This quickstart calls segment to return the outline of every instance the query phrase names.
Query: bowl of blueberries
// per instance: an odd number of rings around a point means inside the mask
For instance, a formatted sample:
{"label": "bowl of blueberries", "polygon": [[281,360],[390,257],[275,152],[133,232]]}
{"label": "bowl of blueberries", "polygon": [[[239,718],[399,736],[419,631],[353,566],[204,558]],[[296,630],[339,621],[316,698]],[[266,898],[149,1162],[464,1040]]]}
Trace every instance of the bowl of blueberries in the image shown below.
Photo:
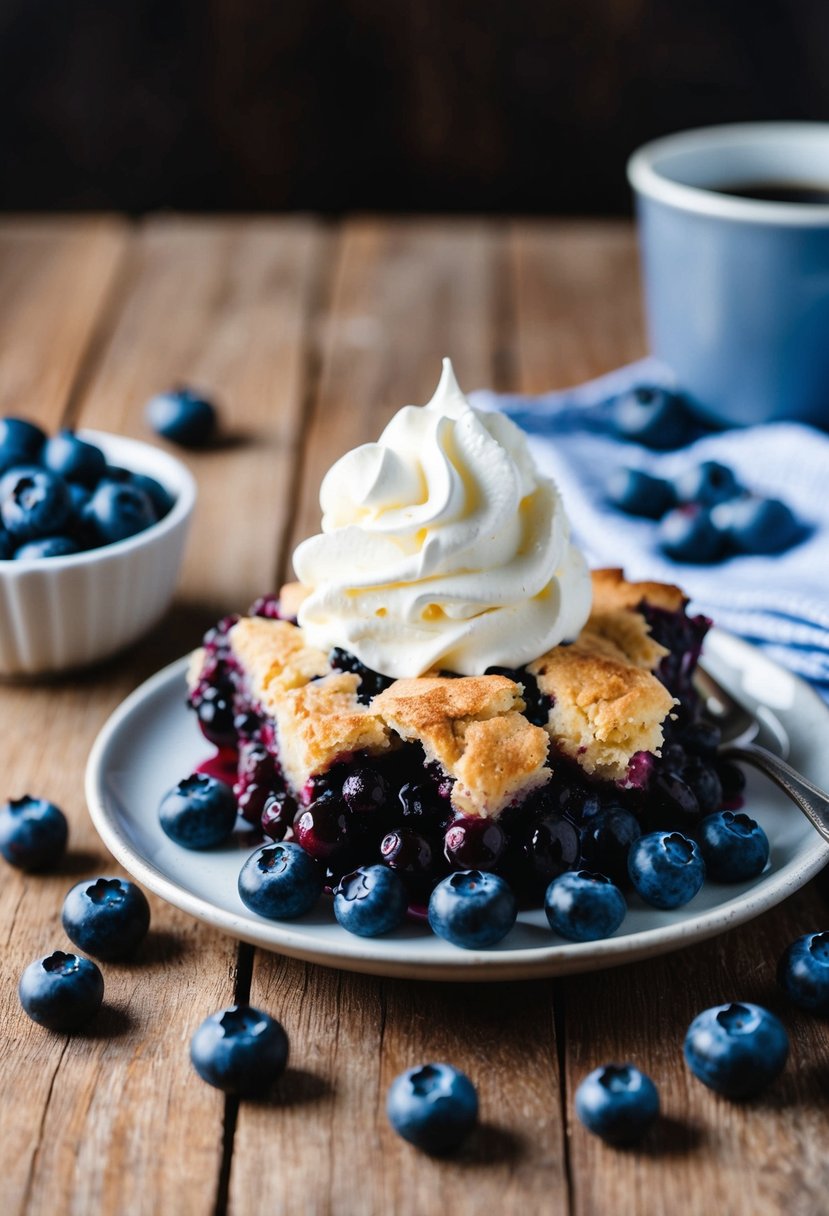
{"label": "bowl of blueberries", "polygon": [[172,598],[196,495],[195,481],[181,461],[157,447],[125,437],[88,430],[61,430],[49,437],[34,423],[17,417],[0,419],[0,676],[24,676],[58,672],[101,660],[138,639],[162,616]]}

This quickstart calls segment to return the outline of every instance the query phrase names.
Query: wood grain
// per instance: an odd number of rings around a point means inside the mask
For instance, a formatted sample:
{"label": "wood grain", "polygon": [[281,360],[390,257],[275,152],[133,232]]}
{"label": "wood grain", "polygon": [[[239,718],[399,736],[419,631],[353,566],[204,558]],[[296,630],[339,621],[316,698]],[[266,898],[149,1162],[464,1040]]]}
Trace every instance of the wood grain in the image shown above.
{"label": "wood grain", "polygon": [[[17,975],[32,958],[67,944],[58,922],[62,898],[71,883],[89,874],[118,872],[99,844],[85,813],[81,781],[88,748],[108,713],[138,681],[197,640],[193,612],[180,606],[198,604],[200,617],[250,599],[273,570],[289,499],[290,457],[298,442],[307,347],[306,316],[319,246],[313,224],[252,225],[245,232],[220,222],[192,226],[163,222],[148,225],[134,240],[115,315],[106,317],[107,339],[72,410],[81,423],[140,433],[142,398],[174,376],[202,375],[227,395],[226,413],[240,440],[223,453],[204,454],[194,461],[207,518],[195,528],[178,610],[131,653],[81,676],[25,687],[0,688],[8,792],[31,789],[62,804],[71,820],[72,854],[60,873],[52,876],[4,875],[0,911],[7,940],[2,962],[3,1059],[0,1094],[3,1211],[100,1213],[211,1212],[216,1201],[223,1162],[224,1098],[195,1079],[188,1058],[189,1036],[203,1016],[232,999],[236,980],[237,945],[153,898],[152,936],[133,964],[106,965],[107,1007],[88,1033],[70,1038],[46,1034],[21,1014],[15,992]],[[249,510],[251,490],[259,494],[258,510]]]}

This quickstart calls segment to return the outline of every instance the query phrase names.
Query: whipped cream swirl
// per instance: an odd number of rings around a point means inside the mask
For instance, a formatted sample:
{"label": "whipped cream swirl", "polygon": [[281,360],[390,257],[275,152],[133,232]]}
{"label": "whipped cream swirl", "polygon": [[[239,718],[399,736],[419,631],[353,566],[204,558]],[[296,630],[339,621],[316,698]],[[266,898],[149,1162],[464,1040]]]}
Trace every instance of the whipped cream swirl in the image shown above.
{"label": "whipped cream swirl", "polygon": [[474,409],[459,388],[448,358],[436,392],[426,407],[405,406],[392,419],[377,442],[358,447],[334,463],[321,485],[322,533],[299,544],[293,559],[297,577],[312,590],[298,614],[309,643],[325,650],[337,645],[355,654],[369,668],[397,678],[417,676],[436,668],[467,675],[482,674],[490,666],[519,667],[579,633],[590,611],[591,585],[584,557],[570,541],[570,527],[556,485],[537,471],[522,432],[504,415]]}

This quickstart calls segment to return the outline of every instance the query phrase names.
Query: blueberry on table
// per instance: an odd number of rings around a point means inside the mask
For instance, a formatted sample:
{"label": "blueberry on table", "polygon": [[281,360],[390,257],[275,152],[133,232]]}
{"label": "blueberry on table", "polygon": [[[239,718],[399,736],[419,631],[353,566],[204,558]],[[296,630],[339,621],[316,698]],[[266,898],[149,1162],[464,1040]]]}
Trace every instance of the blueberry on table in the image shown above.
{"label": "blueberry on table", "polygon": [[293,842],[282,842],[264,846],[248,857],[241,869],[238,881],[238,892],[245,906],[259,915],[272,920],[294,919],[310,911],[321,895],[324,883],[323,869],[300,845]]}
{"label": "blueberry on table", "polygon": [[600,1067],[589,1073],[580,1084],[575,1095],[576,1114],[587,1129],[611,1144],[628,1144],[640,1139],[659,1115],[659,1094],[651,1078],[631,1064],[621,1065],[610,1064]]}
{"label": "blueberry on table", "polygon": [[82,512],[82,522],[88,526],[103,545],[123,540],[143,531],[156,522],[157,516],[150,497],[142,490],[131,484],[105,480],[100,483]]}
{"label": "blueberry on table", "polygon": [[516,900],[512,890],[504,879],[492,873],[470,870],[456,872],[438,883],[431,895],[428,907],[428,918],[430,926],[437,935],[461,948],[478,949],[492,946],[503,939],[514,925],[517,914]]}
{"label": "blueberry on table", "polygon": [[610,473],[606,485],[607,499],[618,509],[632,515],[653,519],[659,519],[677,502],[672,486],[666,481],[652,476],[641,470],[629,468],[617,468]]}
{"label": "blueberry on table", "polygon": [[743,489],[732,470],[727,466],[715,461],[705,461],[685,470],[674,479],[673,487],[677,501],[685,503],[697,503],[708,507],[737,497]]}
{"label": "blueberry on table", "polygon": [[14,551],[14,559],[18,561],[26,561],[74,555],[80,552],[80,547],[74,539],[68,536],[54,536],[26,542]]}
{"label": "blueberry on table", "polygon": [[0,852],[9,864],[27,871],[35,871],[47,869],[59,863],[65,851],[68,835],[68,825],[65,815],[56,805],[46,800],[24,795],[20,798],[9,800],[0,807]]}
{"label": "blueberry on table", "polygon": [[22,1007],[32,1020],[55,1032],[69,1032],[81,1028],[95,1015],[103,1002],[104,982],[99,968],[90,959],[61,951],[32,962],[21,975],[18,991]]}
{"label": "blueberry on table", "polygon": [[546,915],[551,928],[562,937],[575,942],[595,941],[611,936],[623,922],[627,908],[622,892],[605,876],[582,870],[568,872],[553,880],[547,889],[544,903]]}
{"label": "blueberry on table", "polygon": [[225,842],[232,833],[236,821],[237,805],[232,790],[217,778],[198,772],[181,780],[162,798],[159,808],[160,825],[168,837],[183,847],[197,850],[208,849]]}
{"label": "blueberry on table", "polygon": [[446,1063],[431,1063],[412,1068],[397,1076],[389,1088],[386,1105],[388,1119],[395,1132],[417,1148],[434,1155],[449,1153],[458,1147],[476,1125],[478,1114],[478,1098],[474,1085],[463,1072]]}
{"label": "blueberry on table", "polygon": [[673,560],[685,563],[706,564],[719,560],[724,552],[725,544],[722,532],[714,526],[709,511],[704,507],[697,504],[687,504],[675,508],[666,514],[659,525],[657,536],[659,546],[666,555]]}
{"label": "blueberry on table", "polygon": [[358,868],[341,879],[334,893],[333,907],[335,916],[339,924],[348,931],[359,936],[374,937],[390,932],[402,924],[406,915],[408,899],[404,882],[397,873],[386,866],[377,864]]}
{"label": "blueberry on table", "polygon": [[711,510],[711,523],[735,551],[746,555],[767,555],[782,552],[800,540],[805,531],[789,507],[779,499],[745,495],[720,504]]}
{"label": "blueberry on table", "polygon": [[106,467],[106,459],[103,452],[95,445],[79,438],[72,430],[64,429],[47,439],[42,449],[41,458],[43,465],[52,472],[70,482],[75,482],[90,488],[96,485],[103,475]]}
{"label": "blueberry on table", "polygon": [[13,417],[0,418],[0,469],[6,470],[16,464],[22,464],[37,461],[47,436],[40,427],[30,421]]}
{"label": "blueberry on table", "polygon": [[731,1098],[750,1097],[762,1091],[781,1073],[788,1055],[789,1041],[785,1028],[776,1016],[762,1007],[748,1003],[732,1003],[709,1008],[697,1016],[689,1027],[684,1044],[685,1060],[692,1073],[712,1090]]}
{"label": "blueberry on table", "polygon": [[803,1010],[825,1017],[829,1017],[829,932],[811,932],[797,939],[784,952],[779,962],[777,976],[779,985],[793,1003]]}
{"label": "blueberry on table", "polygon": [[763,829],[745,813],[723,810],[707,816],[699,826],[699,842],[709,878],[723,882],[741,882],[758,876],[764,869],[769,857],[769,841]]}
{"label": "blueberry on table", "polygon": [[62,912],[62,924],[65,932],[74,945],[97,958],[109,961],[129,957],[146,935],[150,921],[150,909],[146,897],[137,885],[126,879],[102,877],[77,883],[65,897]]}
{"label": "blueberry on table", "polygon": [[657,831],[641,837],[630,849],[628,863],[629,875],[635,889],[646,903],[664,910],[674,909],[688,903],[701,889],[705,876],[705,864],[697,844],[679,832]]}
{"label": "blueberry on table", "polygon": [[190,388],[183,387],[159,394],[150,399],[145,408],[145,418],[148,426],[163,438],[186,447],[200,447],[209,443],[215,433],[217,422],[217,414],[214,404]]}
{"label": "blueberry on table", "polygon": [[244,1098],[264,1096],[285,1068],[289,1052],[288,1038],[281,1024],[265,1012],[249,1005],[235,1005],[217,1011],[205,1019],[192,1036],[190,1047],[190,1059],[197,1073],[207,1083],[227,1093]]}
{"label": "blueberry on table", "polygon": [[70,517],[71,503],[68,490],[63,479],[45,469],[31,469],[3,478],[2,499],[0,510],[3,525],[17,544],[42,537],[59,534]]}
{"label": "blueberry on table", "polygon": [[690,440],[692,433],[692,424],[684,399],[678,394],[659,386],[639,386],[617,397],[613,404],[612,419],[615,431],[621,437],[654,449],[667,450],[679,447]]}

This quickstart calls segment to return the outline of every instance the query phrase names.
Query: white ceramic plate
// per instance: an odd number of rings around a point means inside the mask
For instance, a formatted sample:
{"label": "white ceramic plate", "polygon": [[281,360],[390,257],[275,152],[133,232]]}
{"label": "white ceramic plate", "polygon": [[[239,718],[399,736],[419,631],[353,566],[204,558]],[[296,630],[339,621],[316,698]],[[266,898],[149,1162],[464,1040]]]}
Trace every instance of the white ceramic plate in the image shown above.
{"label": "white ceramic plate", "polygon": [[[715,935],[762,913],[802,886],[829,859],[829,849],[794,805],[759,774],[749,773],[746,809],[763,825],[771,842],[770,864],[758,880],[738,885],[707,884],[690,905],[670,913],[650,908],[631,895],[629,913],[619,931],[609,939],[583,944],[568,943],[552,935],[542,910],[521,913],[514,929],[498,947],[484,951],[463,951],[432,935],[427,926],[411,924],[382,939],[364,939],[349,934],[335,922],[327,896],[308,916],[292,922],[270,922],[246,910],[237,893],[237,874],[252,845],[241,842],[207,853],[187,851],[173,844],[160,829],[156,811],[162,795],[206,757],[207,747],[184,703],[186,658],[159,672],[134,692],[109,719],[96,740],[87,765],[86,794],[93,821],[107,848],[140,883],[181,909],[235,937],[285,955],[345,969],[381,975],[448,980],[504,980],[598,969],[666,952]],[[780,724],[792,763],[817,783],[829,787],[829,709],[810,688],[749,645],[715,629],[706,641],[705,661],[712,674],[733,693]]]}

